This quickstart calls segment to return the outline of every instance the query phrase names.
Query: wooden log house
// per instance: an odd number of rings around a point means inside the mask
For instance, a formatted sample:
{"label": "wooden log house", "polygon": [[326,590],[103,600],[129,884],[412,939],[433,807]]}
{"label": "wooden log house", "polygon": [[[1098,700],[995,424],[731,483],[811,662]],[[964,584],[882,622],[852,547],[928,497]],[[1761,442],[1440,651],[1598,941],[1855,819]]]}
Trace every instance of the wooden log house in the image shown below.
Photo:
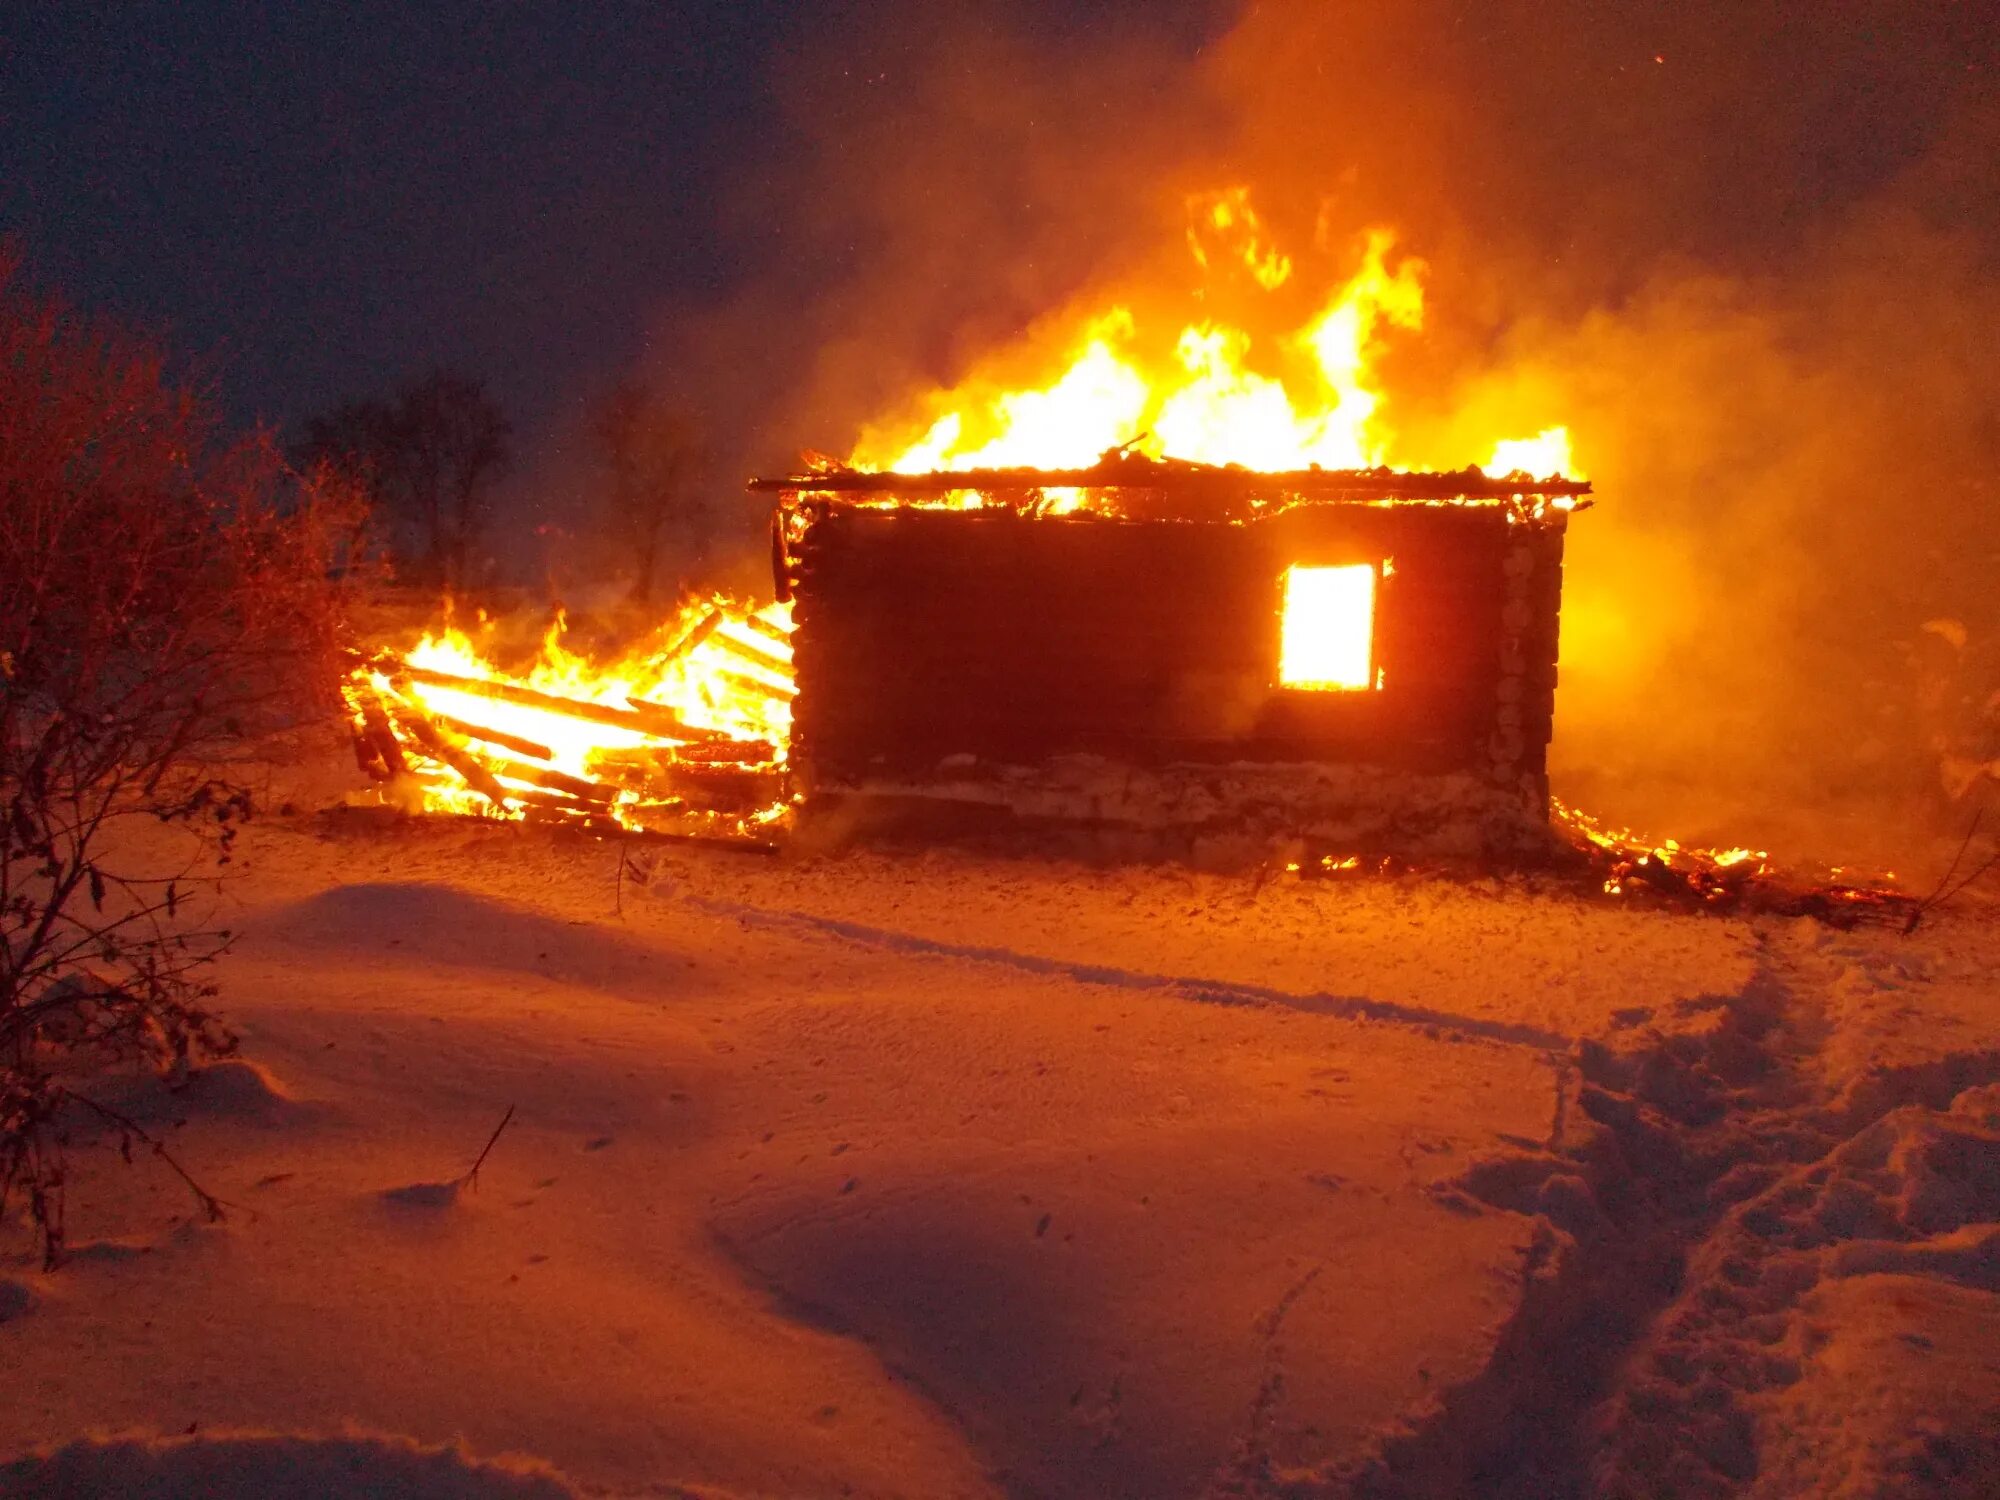
{"label": "wooden log house", "polygon": [[936,823],[947,811],[1154,831],[1169,841],[1295,835],[1357,850],[1490,856],[1530,849],[1546,827],[1564,528],[1589,485],[1577,481],[1375,471],[1264,473],[1114,456],[1088,471],[900,475],[839,471],[752,482],[778,497],[773,554],[780,594],[794,601],[797,686],[792,764],[807,805]]}

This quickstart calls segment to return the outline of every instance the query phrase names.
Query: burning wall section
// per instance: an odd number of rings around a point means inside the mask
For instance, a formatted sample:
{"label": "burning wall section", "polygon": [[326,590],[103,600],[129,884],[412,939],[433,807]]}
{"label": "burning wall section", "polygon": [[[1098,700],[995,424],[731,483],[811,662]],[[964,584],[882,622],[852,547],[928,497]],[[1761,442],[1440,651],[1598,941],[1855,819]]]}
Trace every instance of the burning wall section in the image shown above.
{"label": "burning wall section", "polygon": [[1514,855],[1545,847],[1563,537],[1569,511],[1589,486],[1568,481],[1318,470],[1285,475],[1115,457],[1089,471],[896,475],[840,471],[757,484],[780,495],[779,591],[793,596],[798,678],[791,765],[808,808],[896,826],[1019,826],[1047,819],[1150,836],[1169,853],[1205,838],[1321,842],[1330,849],[1428,855]]}

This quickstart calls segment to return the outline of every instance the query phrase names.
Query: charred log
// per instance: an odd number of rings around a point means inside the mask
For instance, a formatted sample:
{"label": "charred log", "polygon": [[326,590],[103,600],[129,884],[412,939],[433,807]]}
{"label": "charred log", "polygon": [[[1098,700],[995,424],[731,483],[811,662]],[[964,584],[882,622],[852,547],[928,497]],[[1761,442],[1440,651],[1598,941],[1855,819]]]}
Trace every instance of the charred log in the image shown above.
{"label": "charred log", "polygon": [[355,744],[358,767],[373,779],[386,781],[408,772],[408,764],[379,695],[371,690],[360,696],[359,709],[363,724],[356,734]]}
{"label": "charred log", "polygon": [[717,740],[706,743],[682,746],[675,753],[676,761],[683,764],[734,764],[750,766],[766,766],[774,762],[777,750],[771,742],[760,740]]}
{"label": "charred log", "polygon": [[665,652],[661,660],[665,662],[671,662],[687,655],[706,641],[724,622],[724,613],[719,609],[711,609]]}
{"label": "charred log", "polygon": [[754,811],[783,795],[783,773],[767,766],[681,760],[669,748],[625,751],[603,755],[593,763],[599,774],[628,789],[656,799],[669,793],[694,808],[741,813]]}

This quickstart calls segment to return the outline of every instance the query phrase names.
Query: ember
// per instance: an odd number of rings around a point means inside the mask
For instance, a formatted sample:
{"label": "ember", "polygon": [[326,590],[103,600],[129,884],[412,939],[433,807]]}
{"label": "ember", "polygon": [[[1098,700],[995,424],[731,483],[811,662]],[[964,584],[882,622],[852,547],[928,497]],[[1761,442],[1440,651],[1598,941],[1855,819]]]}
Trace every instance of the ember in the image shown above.
{"label": "ember", "polygon": [[1552,823],[1610,896],[1652,897],[1708,909],[1813,916],[1837,926],[1868,924],[1897,927],[1911,925],[1921,903],[1897,886],[1892,872],[1871,873],[1859,878],[1844,868],[1816,871],[1781,867],[1768,852],[1746,848],[1708,849],[1688,847],[1675,839],[1651,840],[1625,829],[1608,828],[1598,820],[1552,798]]}

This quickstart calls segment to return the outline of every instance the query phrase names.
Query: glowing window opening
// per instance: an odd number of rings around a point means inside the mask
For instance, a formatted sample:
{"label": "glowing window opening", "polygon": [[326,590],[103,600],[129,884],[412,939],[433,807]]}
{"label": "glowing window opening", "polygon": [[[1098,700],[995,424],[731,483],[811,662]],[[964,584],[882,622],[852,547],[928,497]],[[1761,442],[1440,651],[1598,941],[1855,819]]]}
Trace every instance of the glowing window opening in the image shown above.
{"label": "glowing window opening", "polygon": [[1374,666],[1373,636],[1378,567],[1372,563],[1325,567],[1290,566],[1283,577],[1279,673],[1280,686],[1315,691],[1364,691],[1380,685]]}

